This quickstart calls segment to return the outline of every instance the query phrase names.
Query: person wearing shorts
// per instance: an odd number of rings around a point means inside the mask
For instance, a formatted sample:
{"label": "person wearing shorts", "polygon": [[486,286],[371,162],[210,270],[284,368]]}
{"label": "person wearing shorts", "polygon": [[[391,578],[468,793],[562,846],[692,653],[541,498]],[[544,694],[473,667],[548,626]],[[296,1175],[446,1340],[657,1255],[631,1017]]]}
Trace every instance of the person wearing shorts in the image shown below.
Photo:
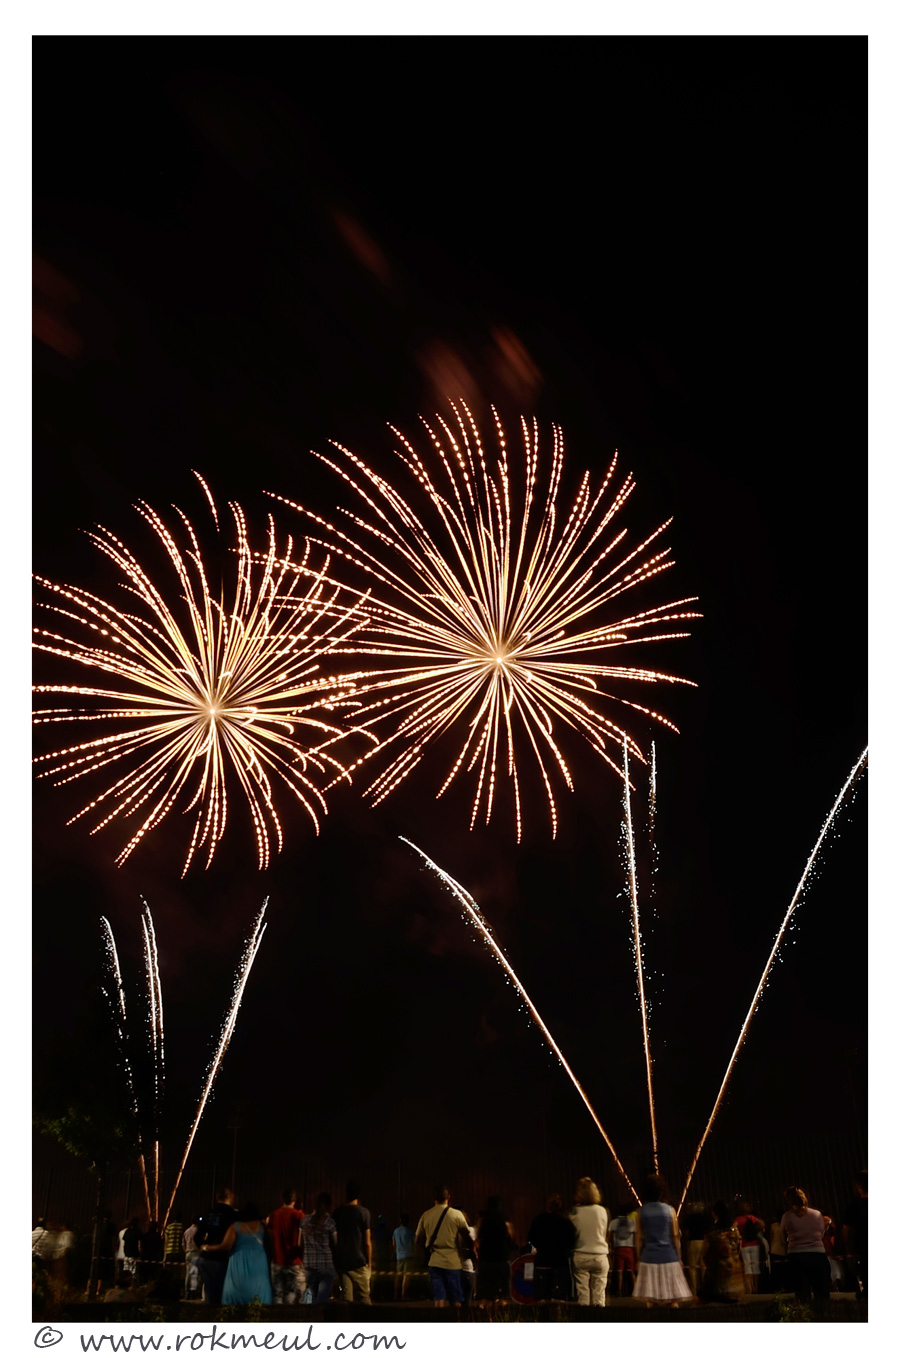
{"label": "person wearing shorts", "polygon": [[392,1234],[392,1245],[395,1256],[395,1271],[394,1294],[395,1300],[406,1300],[410,1278],[416,1270],[415,1245],[414,1233],[410,1227],[408,1214],[404,1213],[400,1218],[400,1223]]}
{"label": "person wearing shorts", "polygon": [[752,1214],[749,1203],[742,1201],[738,1207],[738,1214],[733,1224],[739,1232],[741,1241],[740,1252],[746,1292],[754,1293],[758,1291],[760,1268],[760,1247],[758,1235],[764,1228],[764,1223]]}
{"label": "person wearing shorts", "polygon": [[619,1297],[626,1295],[624,1288],[624,1274],[629,1273],[629,1292],[633,1290],[636,1265],[635,1239],[636,1235],[636,1216],[633,1204],[625,1204],[620,1207],[618,1215],[609,1225],[608,1239],[613,1248],[613,1265],[617,1279]]}
{"label": "person wearing shorts", "polygon": [[460,1306],[464,1303],[461,1276],[462,1262],[457,1245],[459,1230],[469,1231],[465,1214],[450,1205],[450,1190],[444,1185],[439,1185],[434,1190],[435,1198],[434,1205],[421,1215],[415,1235],[415,1242],[425,1247],[431,1246],[428,1267],[432,1296],[435,1307]]}

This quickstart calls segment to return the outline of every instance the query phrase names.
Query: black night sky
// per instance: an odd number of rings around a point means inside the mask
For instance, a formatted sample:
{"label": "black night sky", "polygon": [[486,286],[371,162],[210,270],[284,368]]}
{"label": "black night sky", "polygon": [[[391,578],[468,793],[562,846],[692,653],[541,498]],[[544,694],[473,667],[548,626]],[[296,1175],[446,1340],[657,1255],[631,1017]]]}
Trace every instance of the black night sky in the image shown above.
{"label": "black night sky", "polygon": [[[308,454],[335,437],[398,479],[387,420],[417,439],[416,423],[459,395],[565,429],[569,495],[583,466],[603,471],[616,447],[638,482],[626,515],[633,535],[674,515],[667,537],[678,565],[647,601],[698,594],[703,615],[689,640],[657,648],[655,660],[699,685],[649,693],[682,734],[632,724],[640,743],[658,740],[659,864],[655,901],[644,898],[660,1140],[694,1141],[702,1128],[763,964],[826,812],[867,739],[865,629],[866,46],[864,39],[88,39],[39,39],[35,51],[35,337],[34,570],[110,592],[113,575],[81,531],[100,521],[149,558],[153,541],[132,506],[138,498],[206,522],[192,467],[263,529],[270,489],[330,513],[337,483]],[[475,895],[618,1146],[647,1141],[643,1060],[618,837],[621,789],[603,764],[572,739],[575,794],[562,790],[556,842],[536,786],[518,848],[508,800],[489,826],[468,830],[469,785],[435,802],[454,743],[439,746],[400,793],[371,811],[356,788],[332,793],[322,835],[288,809],[286,850],[260,875],[249,823],[235,817],[212,868],[179,878],[189,820],[173,816],[121,870],[113,865],[123,832],[65,824],[89,790],[35,783],[35,1056],[39,1097],[63,1100],[87,1078],[85,1054],[101,1030],[99,915],[110,917],[129,977],[138,977],[141,895],[156,918],[166,1003],[169,1143],[180,1142],[252,917],[268,894],[270,923],[196,1155],[217,1155],[237,1110],[247,1156],[292,1150],[376,1158],[429,1133],[478,1155],[528,1133],[536,1146],[592,1142],[584,1108],[449,897],[397,839],[411,837]],[[865,783],[826,854],[735,1074],[719,1134],[840,1128],[865,1107]]]}

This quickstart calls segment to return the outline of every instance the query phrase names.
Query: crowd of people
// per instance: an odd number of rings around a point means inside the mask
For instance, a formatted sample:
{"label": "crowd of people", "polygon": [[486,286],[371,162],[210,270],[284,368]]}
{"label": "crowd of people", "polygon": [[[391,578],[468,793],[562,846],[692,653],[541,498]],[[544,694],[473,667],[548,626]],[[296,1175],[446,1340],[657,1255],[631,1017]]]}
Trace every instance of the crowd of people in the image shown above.
{"label": "crowd of people", "polygon": [[[313,1210],[305,1214],[293,1189],[284,1190],[282,1203],[267,1215],[251,1200],[238,1209],[233,1191],[222,1189],[212,1207],[183,1228],[177,1208],[163,1234],[154,1220],[142,1230],[137,1216],[119,1229],[104,1215],[97,1232],[96,1294],[111,1302],[158,1278],[167,1265],[184,1264],[184,1297],[214,1305],[323,1304],[334,1298],[371,1305],[373,1271],[393,1274],[394,1300],[407,1301],[411,1277],[426,1272],[434,1306],[501,1305],[510,1300],[513,1261],[524,1256],[499,1196],[490,1197],[474,1221],[452,1203],[448,1186],[436,1185],[433,1205],[423,1211],[414,1230],[406,1213],[393,1231],[360,1202],[360,1184],[349,1181],[343,1203],[335,1206],[328,1192],[319,1193]],[[622,1202],[611,1219],[597,1184],[587,1177],[578,1180],[569,1210],[556,1192],[528,1228],[520,1297],[605,1307],[608,1293],[641,1299],[647,1306],[734,1302],[760,1291],[793,1292],[800,1301],[826,1302],[832,1290],[846,1290],[864,1296],[867,1285],[868,1176],[855,1176],[855,1192],[838,1221],[811,1206],[804,1190],[794,1184],[784,1191],[784,1212],[765,1221],[740,1194],[730,1203],[687,1203],[679,1222],[662,1175],[651,1174],[644,1183],[642,1204]],[[57,1277],[65,1278],[65,1258],[75,1237],[69,1229],[40,1221],[32,1234],[33,1257]]]}

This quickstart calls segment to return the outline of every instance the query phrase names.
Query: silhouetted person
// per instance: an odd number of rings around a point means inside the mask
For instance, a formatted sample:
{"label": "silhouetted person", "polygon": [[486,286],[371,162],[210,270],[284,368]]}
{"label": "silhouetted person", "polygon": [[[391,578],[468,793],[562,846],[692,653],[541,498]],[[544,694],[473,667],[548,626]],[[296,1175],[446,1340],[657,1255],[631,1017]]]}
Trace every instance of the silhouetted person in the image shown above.
{"label": "silhouetted person", "polygon": [[148,1225],[148,1229],[140,1238],[139,1244],[140,1256],[139,1278],[141,1283],[156,1281],[164,1255],[164,1238],[159,1230],[157,1221],[153,1220]]}
{"label": "silhouetted person", "polygon": [[357,1181],[351,1179],[346,1186],[346,1202],[334,1210],[333,1215],[337,1233],[335,1260],[345,1301],[358,1301],[366,1306],[371,1304],[372,1237],[371,1224],[371,1213],[359,1201],[360,1187]]}
{"label": "silhouetted person", "polygon": [[121,1231],[120,1238],[122,1253],[121,1259],[122,1265],[121,1273],[136,1277],[140,1254],[140,1241],[141,1235],[138,1217],[134,1216]]}
{"label": "silhouetted person", "polygon": [[372,1230],[373,1266],[378,1271],[386,1271],[390,1269],[393,1260],[392,1243],[392,1234],[388,1228],[384,1215],[379,1215]]}
{"label": "silhouetted person", "polygon": [[702,1272],[701,1259],[704,1241],[711,1219],[701,1202],[688,1203],[681,1226],[683,1258],[686,1268],[687,1278],[693,1294],[697,1296],[702,1280]]}
{"label": "silhouetted person", "polygon": [[476,1241],[477,1267],[477,1295],[480,1303],[500,1301],[506,1302],[509,1298],[510,1254],[514,1243],[511,1224],[507,1221],[502,1200],[499,1196],[491,1196],[488,1200],[478,1222]]}
{"label": "silhouetted person", "polygon": [[666,1304],[677,1307],[682,1300],[691,1301],[692,1295],[685,1279],[681,1259],[679,1226],[674,1210],[668,1203],[668,1191],[665,1179],[659,1174],[650,1174],[645,1181],[643,1203],[638,1212],[637,1227],[638,1270],[633,1292],[635,1298],[642,1297],[649,1306],[653,1304]]}
{"label": "silhouetted person", "polygon": [[318,1195],[314,1212],[304,1218],[301,1224],[301,1234],[304,1265],[311,1303],[320,1305],[327,1303],[330,1299],[335,1273],[335,1263],[334,1254],[337,1242],[336,1226],[331,1213],[331,1195],[324,1192]]}
{"label": "silhouetted person", "polygon": [[257,1301],[267,1306],[273,1304],[269,1253],[271,1244],[261,1211],[254,1201],[244,1206],[226,1232],[221,1246],[230,1252],[222,1294],[222,1305],[245,1305]]}
{"label": "silhouetted person", "polygon": [[461,1278],[462,1262],[458,1247],[459,1231],[469,1229],[465,1214],[450,1205],[450,1188],[439,1184],[434,1188],[434,1205],[420,1216],[415,1235],[416,1243],[424,1246],[431,1287],[431,1292],[435,1307],[444,1308],[449,1304],[460,1307],[464,1301]]}
{"label": "silhouetted person", "polygon": [[184,1261],[184,1250],[183,1243],[184,1229],[181,1210],[179,1203],[174,1209],[166,1225],[164,1236],[164,1263],[180,1263]]}
{"label": "silhouetted person", "polygon": [[580,1305],[605,1306],[609,1264],[609,1247],[608,1238],[609,1218],[606,1208],[602,1206],[600,1190],[594,1181],[588,1177],[582,1177],[576,1185],[574,1204],[570,1216],[576,1230],[576,1240],[572,1257],[572,1267],[576,1302]]}
{"label": "silhouetted person", "polygon": [[830,1269],[824,1244],[825,1221],[822,1214],[809,1206],[807,1195],[798,1186],[792,1186],[785,1191],[784,1196],[788,1209],[783,1216],[781,1223],[787,1246],[788,1272],[789,1281],[799,1301],[809,1301],[811,1295],[818,1302],[828,1302],[830,1295]]}
{"label": "silhouetted person", "polygon": [[[622,1204],[617,1215],[610,1223],[608,1233],[608,1240],[612,1248],[613,1256],[613,1265],[617,1279],[617,1293],[620,1298],[633,1292],[636,1268],[637,1210],[635,1204]],[[628,1275],[628,1292],[625,1291],[625,1275]]]}
{"label": "silhouetted person", "polygon": [[229,1253],[222,1243],[230,1227],[237,1218],[237,1212],[234,1205],[235,1196],[230,1188],[224,1188],[219,1194],[211,1209],[201,1217],[193,1242],[199,1249],[198,1268],[203,1285],[206,1304],[220,1306],[227,1268]]}
{"label": "silhouetted person", "polygon": [[712,1206],[712,1219],[704,1240],[701,1258],[702,1278],[699,1289],[699,1295],[704,1301],[736,1303],[744,1291],[743,1272],[740,1257],[740,1235],[733,1223],[732,1212],[724,1201],[720,1200]]}
{"label": "silhouetted person", "polygon": [[551,1194],[546,1201],[545,1211],[535,1218],[528,1231],[528,1241],[535,1251],[533,1294],[535,1301],[569,1300],[571,1295],[571,1277],[569,1258],[575,1246],[576,1232],[574,1224],[565,1213],[561,1194]]}
{"label": "silhouetted person", "polygon": [[740,1237],[740,1252],[746,1292],[753,1294],[758,1292],[761,1247],[758,1233],[764,1230],[764,1223],[751,1212],[750,1205],[746,1200],[739,1200],[738,1205],[738,1213],[734,1223]]}
{"label": "silhouetted person", "polygon": [[394,1300],[406,1300],[408,1290],[409,1278],[416,1269],[414,1232],[409,1224],[409,1214],[403,1213],[400,1217],[400,1222],[392,1236],[392,1248],[395,1260]]}
{"label": "silhouetted person", "polygon": [[271,1213],[267,1223],[271,1235],[273,1255],[271,1273],[273,1300],[275,1304],[300,1304],[306,1290],[307,1280],[301,1261],[302,1253],[299,1242],[301,1225],[305,1214],[296,1206],[297,1194],[295,1189],[285,1189],[282,1198],[282,1205]]}
{"label": "silhouetted person", "polygon": [[857,1300],[867,1291],[867,1245],[868,1211],[867,1171],[861,1171],[854,1176],[854,1199],[843,1209],[841,1233],[845,1257],[851,1265],[855,1262],[854,1276]]}
{"label": "silhouetted person", "polygon": [[115,1284],[115,1261],[118,1242],[118,1231],[109,1213],[107,1212],[102,1215],[98,1228],[97,1245],[98,1264],[95,1285],[98,1297]]}

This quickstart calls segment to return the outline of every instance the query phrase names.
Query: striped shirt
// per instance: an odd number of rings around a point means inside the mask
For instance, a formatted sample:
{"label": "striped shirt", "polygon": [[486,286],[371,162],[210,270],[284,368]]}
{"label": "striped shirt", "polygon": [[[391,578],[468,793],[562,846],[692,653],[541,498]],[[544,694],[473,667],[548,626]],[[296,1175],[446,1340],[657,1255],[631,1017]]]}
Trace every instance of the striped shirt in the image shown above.
{"label": "striped shirt", "polygon": [[180,1222],[172,1220],[166,1226],[164,1241],[164,1254],[166,1259],[179,1256],[183,1253],[183,1227]]}

